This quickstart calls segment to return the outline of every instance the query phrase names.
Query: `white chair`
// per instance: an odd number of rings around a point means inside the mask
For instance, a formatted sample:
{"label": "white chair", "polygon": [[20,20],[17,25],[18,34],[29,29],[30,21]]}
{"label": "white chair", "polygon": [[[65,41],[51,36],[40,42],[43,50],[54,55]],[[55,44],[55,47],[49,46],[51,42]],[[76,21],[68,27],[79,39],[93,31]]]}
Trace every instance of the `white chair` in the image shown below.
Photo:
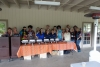
{"label": "white chair", "polygon": [[31,42],[32,46],[34,42],[35,44],[35,40],[29,40],[29,45]]}
{"label": "white chair", "polygon": [[36,40],[38,44],[39,42],[39,45],[42,41],[42,39],[37,39],[38,40]]}
{"label": "white chair", "polygon": [[28,42],[28,40],[22,40],[22,44],[23,43],[26,45]]}
{"label": "white chair", "polygon": [[50,39],[51,44],[53,41],[54,43],[54,39]]}
{"label": "white chair", "polygon": [[55,40],[56,44],[59,40],[57,37]]}
{"label": "white chair", "polygon": [[50,42],[49,39],[44,39],[45,44],[46,42]]}

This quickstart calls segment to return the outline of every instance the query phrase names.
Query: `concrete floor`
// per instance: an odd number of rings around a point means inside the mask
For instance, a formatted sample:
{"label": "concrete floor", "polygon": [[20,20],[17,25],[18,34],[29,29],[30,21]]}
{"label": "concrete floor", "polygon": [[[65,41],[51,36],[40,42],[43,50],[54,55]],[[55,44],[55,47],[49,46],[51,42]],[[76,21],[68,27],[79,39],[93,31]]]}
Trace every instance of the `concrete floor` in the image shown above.
{"label": "concrete floor", "polygon": [[[85,62],[88,61],[89,55],[89,51],[93,49],[94,48],[86,48],[82,49],[82,51],[80,53],[76,52],[75,51],[72,56],[72,53],[64,55],[65,56],[53,56],[46,59],[40,59],[37,57],[33,58],[31,61],[27,61],[18,59],[16,59],[13,61],[9,62],[5,60],[2,61],[2,63],[0,63],[0,67],[70,67],[70,64],[75,63],[81,62]],[[100,47],[96,48],[100,51]]]}

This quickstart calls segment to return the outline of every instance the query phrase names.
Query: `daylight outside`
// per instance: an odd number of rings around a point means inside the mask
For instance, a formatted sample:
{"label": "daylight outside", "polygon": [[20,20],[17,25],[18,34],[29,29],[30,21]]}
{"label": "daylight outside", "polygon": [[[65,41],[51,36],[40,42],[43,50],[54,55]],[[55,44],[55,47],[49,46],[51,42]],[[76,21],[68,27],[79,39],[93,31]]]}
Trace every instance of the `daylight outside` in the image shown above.
{"label": "daylight outside", "polygon": [[0,20],[0,38],[1,36],[1,35],[5,33],[6,29],[6,24],[1,22]]}

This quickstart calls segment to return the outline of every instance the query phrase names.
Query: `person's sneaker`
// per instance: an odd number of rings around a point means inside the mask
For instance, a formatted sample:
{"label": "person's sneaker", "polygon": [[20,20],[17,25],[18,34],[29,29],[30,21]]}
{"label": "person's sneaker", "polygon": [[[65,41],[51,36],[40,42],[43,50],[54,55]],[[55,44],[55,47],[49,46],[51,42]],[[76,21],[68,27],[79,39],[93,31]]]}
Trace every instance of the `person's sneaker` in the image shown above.
{"label": "person's sneaker", "polygon": [[81,50],[78,50],[78,52],[81,52]]}

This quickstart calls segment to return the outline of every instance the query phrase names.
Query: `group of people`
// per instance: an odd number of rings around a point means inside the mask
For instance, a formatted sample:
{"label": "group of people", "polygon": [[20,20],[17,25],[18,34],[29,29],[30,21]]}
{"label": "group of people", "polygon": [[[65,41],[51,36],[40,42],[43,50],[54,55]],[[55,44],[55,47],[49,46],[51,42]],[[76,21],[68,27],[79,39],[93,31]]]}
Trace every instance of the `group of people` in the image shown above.
{"label": "group of people", "polygon": [[[30,25],[27,27],[24,26],[22,30],[19,32],[18,32],[16,27],[12,28],[9,27],[6,33],[1,36],[5,37],[16,36],[20,36],[22,40],[31,39],[42,39],[42,41],[45,39],[53,39],[57,38],[61,41],[71,41],[75,42],[79,53],[81,50],[79,45],[81,40],[81,32],[80,28],[79,28],[76,26],[75,26],[71,28],[70,27],[68,24],[65,29],[62,29],[60,25],[56,26],[54,26],[51,30],[49,25],[46,25],[46,29],[37,27],[35,32],[33,29],[33,27],[34,26]],[[27,29],[28,27],[28,31]]]}

